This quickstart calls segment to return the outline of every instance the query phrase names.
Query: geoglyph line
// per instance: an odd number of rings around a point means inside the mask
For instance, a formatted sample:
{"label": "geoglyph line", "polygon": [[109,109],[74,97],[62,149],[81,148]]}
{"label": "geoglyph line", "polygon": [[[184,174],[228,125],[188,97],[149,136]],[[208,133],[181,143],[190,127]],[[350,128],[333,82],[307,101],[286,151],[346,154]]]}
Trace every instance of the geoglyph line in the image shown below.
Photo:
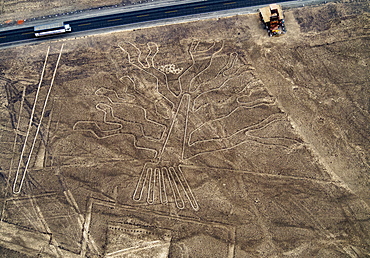
{"label": "geoglyph line", "polygon": [[[100,206],[104,208],[112,208],[118,211],[127,212],[133,214],[137,213],[144,214],[148,215],[150,217],[167,219],[175,221],[179,223],[189,223],[194,224],[194,227],[198,225],[221,229],[227,232],[228,237],[226,238],[230,241],[227,241],[228,245],[228,258],[234,257],[235,236],[235,232],[236,228],[230,224],[222,223],[214,221],[210,221],[204,222],[200,220],[191,219],[190,217],[185,217],[177,215],[172,214],[164,214],[161,212],[151,211],[147,209],[141,207],[121,204],[114,202],[101,200],[91,197],[88,201],[85,223],[84,224],[84,232],[89,232],[91,225],[91,218],[94,213],[93,211],[95,207]],[[85,246],[84,252],[81,251],[81,257],[85,257],[86,253],[87,241],[88,239],[86,234],[82,241],[84,248]],[[153,228],[157,228],[158,226],[152,225]]]}
{"label": "geoglyph line", "polygon": [[[247,108],[249,109],[254,108],[261,105],[267,105],[264,103],[260,104],[258,104],[254,106],[250,107],[241,106],[236,108],[233,110],[228,114],[219,118],[208,121],[202,124],[191,132],[190,133],[188,139],[188,146],[192,146],[192,145],[197,142],[201,142],[210,141],[208,140],[203,140],[190,143],[192,138],[193,138],[192,135],[197,131],[201,130],[201,128],[207,125],[217,121],[221,121],[225,118],[230,116],[239,109],[242,108]],[[235,134],[236,134],[242,131],[246,131],[251,127],[257,126],[261,123],[264,123],[270,119],[275,116],[280,117],[278,116],[282,116],[278,114],[272,114],[270,116],[258,123],[242,129],[234,133]],[[216,139],[220,139],[222,138],[218,138]],[[229,138],[230,136],[226,137]],[[210,139],[213,140],[215,139]]]}
{"label": "geoglyph line", "polygon": [[210,104],[208,103],[203,105],[199,105],[199,107],[197,108],[195,108],[197,100],[202,97],[202,96],[211,92],[219,90],[225,86],[228,81],[229,83],[230,79],[226,79],[219,87],[208,91],[202,92],[204,93],[199,94],[193,99],[192,112],[195,113],[199,111],[200,109],[206,105]]}
{"label": "geoglyph line", "polygon": [[[63,50],[64,44],[62,44],[58,58],[56,64],[52,77],[52,79],[45,99],[40,118],[33,141],[28,157],[26,164],[24,168],[22,177],[17,190],[17,184],[18,178],[20,171],[21,163],[23,160],[23,155],[27,141],[27,136],[24,144],[21,156],[13,186],[13,193],[18,195],[21,191],[27,171],[32,155],[32,153],[36,143],[37,137],[39,133],[46,108],[48,101],[54,82],[57,70]],[[31,117],[30,119],[29,128],[30,130],[32,125],[33,116],[37,102],[39,91],[41,87],[42,80],[41,78],[36,95],[37,96],[35,99]],[[43,78],[46,65],[47,58],[46,57],[45,61],[42,74],[42,78]],[[47,54],[49,53],[50,48],[49,46]],[[28,131],[27,135],[29,135],[29,130]]]}
{"label": "geoglyph line", "polygon": [[[275,98],[273,98],[269,96],[264,98],[260,98],[252,101],[246,102],[244,102],[240,100],[244,97],[249,97],[251,96],[253,92],[265,90],[264,89],[263,87],[259,88],[255,88],[249,89],[249,94],[242,94],[249,86],[247,85],[241,90],[237,93],[243,95],[241,95],[235,98],[235,102],[242,107],[256,107],[259,105],[265,104],[268,105],[274,102],[275,102]],[[209,105],[210,103],[201,104],[197,104],[201,98],[205,95],[222,90],[229,81],[233,79],[234,78],[228,78],[218,87],[209,90],[201,93],[193,99],[192,111],[193,113],[197,112],[202,108]],[[241,74],[237,76],[241,76],[243,74]]]}
{"label": "geoglyph line", "polygon": [[195,211],[197,211],[199,210],[199,206],[192,191],[190,186],[185,177],[183,172],[182,171],[180,166],[178,166],[179,173],[176,173],[176,175],[180,183],[182,189],[190,203],[192,207]]}
{"label": "geoglyph line", "polygon": [[184,156],[186,144],[187,132],[189,116],[190,104],[191,98],[189,94],[185,94],[184,96],[187,96],[187,102],[186,111],[185,120],[184,135],[182,143],[181,158],[182,159],[184,159]]}
{"label": "geoglyph line", "polygon": [[[211,66],[216,55],[222,51],[224,47],[224,41],[222,41],[222,45],[219,50],[218,50],[213,53],[212,54],[210,58],[208,66],[201,71],[192,78],[189,83],[189,92],[195,92],[200,86],[200,85],[194,90],[191,91],[190,89],[192,88],[193,81],[197,79],[200,75],[206,72]],[[212,42],[214,43],[213,46],[208,49],[207,50],[207,51],[215,47],[216,42]],[[192,57],[192,60],[194,60],[194,58],[191,52],[190,53]],[[195,63],[194,61],[193,65]],[[216,74],[215,78],[217,76]],[[205,50],[204,52],[206,52]]]}
{"label": "geoglyph line", "polygon": [[160,187],[159,194],[160,202],[163,204],[168,204],[168,198],[166,190],[165,179],[164,174],[165,172],[163,167],[159,172],[159,189]]}
{"label": "geoglyph line", "polygon": [[[95,91],[95,95],[98,96],[106,97],[112,104],[117,104],[126,103],[129,101],[123,98],[118,96],[117,92],[114,90],[112,90],[102,87]],[[121,100],[120,102],[115,102],[109,97],[103,94],[109,92],[113,92],[115,96],[116,99]],[[134,85],[134,82],[130,77],[126,76],[123,77],[128,78]],[[133,99],[134,101],[135,97],[135,96],[125,93]],[[123,78],[122,76],[121,78]]]}
{"label": "geoglyph line", "polygon": [[222,73],[223,76],[226,76],[225,73],[233,68],[235,64],[237,59],[238,59],[238,54],[236,52],[232,52],[234,53],[231,53],[229,59],[227,63],[224,67],[217,75],[217,76]]}
{"label": "geoglyph line", "polygon": [[[119,118],[116,115],[115,117],[113,112],[114,112],[112,107],[108,106],[111,108],[112,117],[117,119],[118,120],[126,121],[127,122],[139,124],[142,131],[144,137],[155,140],[159,140],[163,137],[164,133],[167,128],[166,126],[155,121],[151,120],[148,118],[146,109],[140,106],[133,104],[125,102],[122,98],[118,97],[118,95],[116,91],[103,88],[99,88],[95,93],[95,95],[99,96],[103,96],[107,98],[111,103],[117,105],[122,104],[129,105],[127,106],[138,108],[142,110],[144,114],[144,119],[149,123],[154,124],[160,127],[164,128],[162,134],[159,139],[145,135],[144,129],[142,123],[132,120],[125,119]],[[98,91],[104,91],[102,90],[110,91],[114,92],[114,93],[118,99],[122,99],[124,101],[122,102],[114,102],[111,98],[107,96],[102,94],[103,95],[98,94]],[[105,114],[105,118],[106,120],[106,116],[107,112],[104,110],[98,107],[100,104],[105,105],[107,105],[103,103],[98,103],[96,106],[97,109],[103,111]],[[107,123],[110,123],[108,122],[104,121]]]}
{"label": "geoglyph line", "polygon": [[[158,151],[150,148],[144,147],[138,145],[138,140],[135,135],[134,135],[130,133],[121,133],[120,134],[119,129],[117,133],[115,129],[110,131],[105,131],[101,130],[99,126],[96,122],[92,121],[80,121],[76,122],[73,128],[73,130],[80,131],[87,131],[91,133],[98,139],[104,139],[115,136],[121,135],[125,135],[132,136],[134,139],[133,143],[135,148],[139,149],[140,150],[144,150],[149,151],[154,153],[153,157],[157,157],[158,153]],[[115,132],[110,134],[105,135],[101,136],[102,135],[97,135],[95,131],[91,129],[76,129],[76,124],[79,124],[79,122],[82,124],[93,124],[100,132],[104,133]],[[126,160],[124,159],[123,159],[121,160]]]}
{"label": "geoglyph line", "polygon": [[[180,167],[176,168],[172,166],[168,167],[155,168],[144,166],[139,179],[136,186],[133,196],[133,200],[138,201],[142,200],[145,189],[147,190],[146,197],[146,201],[148,204],[152,204],[156,203],[158,197],[161,204],[169,204],[169,196],[172,196],[173,201],[178,209],[185,209],[185,201],[183,197],[184,195],[186,197],[191,206],[195,211],[199,210],[199,206],[191,189],[189,184],[186,179]],[[166,187],[167,184],[169,188]]]}
{"label": "geoglyph line", "polygon": [[149,245],[147,246],[142,247],[140,246],[136,246],[124,249],[110,253],[106,254],[106,257],[122,257],[122,255],[126,255],[130,254],[144,250],[153,248],[163,246],[163,244],[161,240],[154,240],[156,241],[152,241],[145,243]]}
{"label": "geoglyph line", "polygon": [[[18,119],[15,131],[15,136],[13,144],[12,153],[12,157],[10,162],[9,171],[9,175],[7,180],[6,189],[5,187],[6,194],[10,183],[14,159],[16,148],[18,135],[19,133],[19,129],[21,118],[24,102],[25,96],[26,86],[24,85],[22,93],[22,97],[19,110]],[[2,213],[4,212],[5,206],[4,204]],[[25,134],[24,136],[26,136]]]}
{"label": "geoglyph line", "polygon": [[[221,143],[226,140],[228,143],[237,138],[244,137],[238,141],[238,139],[232,146],[220,145],[219,149],[211,150],[204,150],[185,158],[187,160],[203,154],[208,153],[219,151],[223,151],[234,148],[248,141],[254,141],[261,144],[278,146],[283,147],[288,149],[291,148],[286,146],[282,144],[270,143],[263,142],[264,138],[262,138],[257,136],[253,136],[246,134],[250,131],[254,131],[259,130],[265,128],[273,123],[281,121],[285,121],[285,115],[279,114],[273,114],[268,117],[260,122],[239,130],[232,134],[226,137],[215,138],[191,142],[192,135],[195,131],[192,132],[188,138],[187,144],[189,148],[197,144],[212,142],[217,142]],[[291,143],[298,144],[303,144],[297,140],[289,138],[275,137],[269,137],[264,139],[269,140],[269,139],[274,140],[274,139],[281,140],[286,140]]]}
{"label": "geoglyph line", "polygon": [[[211,78],[210,78],[205,82],[198,84],[196,88],[192,90],[188,90],[192,93],[194,93],[199,90],[199,88],[203,85],[208,83],[209,81],[214,80],[221,75],[223,76],[221,77],[226,77],[225,73],[233,68],[238,56],[237,53],[232,53],[224,65],[216,75]],[[222,51],[224,46],[224,42],[222,40],[222,47],[217,51],[211,55],[209,65],[205,68],[199,73],[195,76],[194,76],[190,82],[190,84],[189,88],[191,88],[194,80],[195,80],[204,73],[212,66],[215,56]],[[237,71],[240,69],[238,67]],[[230,79],[225,79],[228,80]]]}
{"label": "geoglyph line", "polygon": [[[158,54],[159,50],[159,48],[157,44],[153,42],[148,42],[147,45],[150,51],[149,52],[146,58],[146,61],[148,65],[148,67],[153,66],[151,67],[155,67],[154,64],[154,59],[157,54]],[[156,49],[155,53],[151,56],[152,52],[152,50],[150,46],[150,44],[153,44],[154,45]],[[151,60],[151,65],[148,60],[149,56]]]}
{"label": "geoglyph line", "polygon": [[[156,92],[169,102],[174,106],[174,103],[165,96],[159,91],[159,81],[158,77],[151,73],[145,70],[144,68],[150,68],[150,65],[149,67],[145,67],[140,61],[138,63],[142,66],[139,66],[133,61],[129,52],[121,46],[118,43],[118,47],[124,52],[128,55],[128,60],[130,64],[143,72],[144,72],[156,78]],[[166,76],[166,88],[169,93],[173,96],[171,97],[177,97],[177,95],[169,88],[167,78]],[[159,49],[157,49],[157,53],[156,51],[152,58],[152,68],[156,69],[158,72],[163,74],[164,75],[166,74],[155,68],[154,63],[154,58],[157,54],[159,50]],[[124,77],[128,77],[130,80],[130,81],[134,83],[135,90],[136,90],[135,83],[130,77],[126,76]],[[134,46],[134,48],[138,49],[137,47],[132,44],[133,43],[128,42],[129,44]],[[158,48],[157,45],[155,43],[151,42],[149,42],[155,44],[157,48]],[[139,49],[140,53],[142,52]]]}
{"label": "geoglyph line", "polygon": [[[185,209],[185,203],[181,193],[181,189],[195,211],[200,209],[192,191],[181,170],[178,173],[174,167],[162,167],[161,169],[157,168],[147,168],[145,164],[138,180],[133,196],[133,199],[137,201],[141,200],[143,195],[144,190],[147,183],[147,203],[152,205],[155,201],[155,193],[156,183],[158,183],[159,189],[159,198],[161,203],[168,202],[164,179],[167,179],[177,208],[181,209]],[[187,129],[190,106],[190,102],[191,96],[187,93],[183,94],[182,95],[176,111],[172,118],[171,124],[169,128],[161,150],[158,155],[158,159],[161,160],[163,154],[173,130],[175,124],[178,118],[180,110],[183,108],[183,102],[187,101],[186,106],[185,123],[184,127],[185,132],[183,140],[182,151],[182,156],[184,156],[184,151],[187,134]],[[212,54],[207,67],[203,69],[199,72],[190,80],[189,85],[199,76],[207,70],[212,65],[214,56],[222,50],[225,42],[222,42],[222,47],[213,53]],[[196,49],[199,44],[199,41],[195,46],[194,41],[189,49],[189,53],[194,64],[188,68],[178,79],[180,87],[180,91],[182,92],[181,81],[181,76],[195,64],[195,59],[192,53]],[[216,46],[216,42],[212,42],[214,44],[204,51],[197,51],[205,53]],[[121,47],[129,56],[129,62],[132,63],[131,58],[129,53]],[[166,200],[163,198],[162,193],[165,193]],[[142,69],[134,64],[133,65],[142,70]],[[158,79],[157,81],[157,92],[158,90]],[[158,176],[159,182],[156,181]],[[138,59],[138,63],[142,65]],[[228,62],[225,67],[227,68]],[[232,67],[233,63],[229,66]]]}
{"label": "geoglyph line", "polygon": [[190,98],[190,95],[187,94],[182,96],[179,104],[175,114],[173,118],[169,129],[165,140],[162,147],[161,151],[159,153],[159,157],[160,159],[165,149],[172,132],[174,125],[176,121],[182,105],[184,98]]}
{"label": "geoglyph line", "polygon": [[[46,221],[44,216],[38,204],[37,203],[36,198],[32,198],[31,196],[30,201],[38,217],[38,220],[41,222],[45,229],[48,234],[52,235],[52,232],[47,222]],[[58,247],[59,247],[59,245],[55,238],[52,237],[51,240],[51,245],[50,245],[56,253],[58,257],[63,257],[63,254]],[[48,218],[50,219],[50,215]]]}
{"label": "geoglyph line", "polygon": [[20,157],[17,170],[16,173],[15,179],[13,185],[13,193],[16,193],[15,188],[21,166],[23,162],[23,156],[26,148],[27,142],[31,130],[33,119],[33,117],[35,112],[38,96],[40,91],[41,85],[43,81],[44,74],[46,67],[48,57],[50,49],[50,46],[49,46],[47,51],[43,67],[40,79],[35,97],[34,104],[31,113],[28,126],[26,135],[22,149],[20,156]]}
{"label": "geoglyph line", "polygon": [[[178,186],[175,181],[175,175],[177,176],[175,169],[173,167],[169,167],[167,170],[168,177],[169,181],[172,191],[175,203],[177,208],[180,209],[184,209],[185,207],[185,203],[183,199]],[[180,202],[180,204],[178,200],[182,201]]]}

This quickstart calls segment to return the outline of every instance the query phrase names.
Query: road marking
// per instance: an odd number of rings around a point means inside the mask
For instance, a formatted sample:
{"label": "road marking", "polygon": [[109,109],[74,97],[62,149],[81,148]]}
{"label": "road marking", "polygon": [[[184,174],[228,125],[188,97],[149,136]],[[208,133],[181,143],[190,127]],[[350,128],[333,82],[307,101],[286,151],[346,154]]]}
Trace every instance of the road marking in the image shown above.
{"label": "road marking", "polygon": [[171,13],[179,11],[177,10],[174,10],[165,12],[166,13]]}
{"label": "road marking", "polygon": [[205,8],[208,6],[203,6],[199,7],[195,7],[194,9],[198,9]]}
{"label": "road marking", "polygon": [[142,17],[149,16],[149,14],[144,14],[146,15],[141,15],[135,17]]}
{"label": "road marking", "polygon": [[35,32],[28,32],[26,33],[22,33],[22,35],[33,34]]}
{"label": "road marking", "polygon": [[1,36],[3,37],[0,37],[1,38],[6,38],[6,36]]}
{"label": "road marking", "polygon": [[224,3],[223,5],[235,4],[237,2],[227,2],[229,3]]}
{"label": "road marking", "polygon": [[122,18],[117,18],[119,19],[108,20],[108,22],[112,22],[122,20]]}
{"label": "road marking", "polygon": [[91,24],[92,23],[88,23],[84,24],[80,24],[77,26],[86,26]]}

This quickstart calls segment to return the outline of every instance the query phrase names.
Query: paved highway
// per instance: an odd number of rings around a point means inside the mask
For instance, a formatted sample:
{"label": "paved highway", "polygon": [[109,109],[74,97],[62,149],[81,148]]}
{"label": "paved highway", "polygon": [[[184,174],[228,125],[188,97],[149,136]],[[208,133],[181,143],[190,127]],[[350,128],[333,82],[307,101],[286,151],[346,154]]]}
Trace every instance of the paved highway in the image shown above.
{"label": "paved highway", "polygon": [[[117,14],[106,15],[97,17],[80,19],[78,20],[66,20],[63,22],[70,24],[72,28],[72,32],[81,32],[94,29],[98,29],[115,26],[163,19],[191,15],[224,10],[268,4],[272,3],[283,2],[282,0],[270,1],[272,0],[202,0],[204,1],[162,7],[158,7],[151,9],[139,10]],[[33,27],[26,27],[26,28],[4,31],[0,32],[0,45],[23,40],[31,40],[29,39],[40,40],[34,38]],[[60,35],[52,37],[60,37]],[[285,2],[290,0],[284,0]]]}

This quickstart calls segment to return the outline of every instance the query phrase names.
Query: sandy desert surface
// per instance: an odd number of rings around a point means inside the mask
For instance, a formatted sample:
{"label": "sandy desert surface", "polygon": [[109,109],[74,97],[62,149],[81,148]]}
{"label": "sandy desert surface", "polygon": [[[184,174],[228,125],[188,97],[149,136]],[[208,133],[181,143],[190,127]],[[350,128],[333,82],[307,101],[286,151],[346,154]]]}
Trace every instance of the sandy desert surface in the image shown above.
{"label": "sandy desert surface", "polygon": [[0,254],[7,257],[193,257],[364,257],[370,256],[369,123],[369,1],[344,1],[336,3],[285,10],[287,35],[269,38],[262,28],[258,14],[253,14],[96,35],[72,39],[54,39],[45,43],[0,50],[0,131],[0,181],[1,199]]}
{"label": "sandy desert surface", "polygon": [[87,11],[92,9],[127,6],[138,4],[137,5],[161,1],[163,0],[103,0],[105,1],[97,0],[43,0],[0,0],[0,24],[14,24],[20,20],[27,20],[35,18],[49,18],[49,16],[54,16],[66,15],[74,12],[78,12],[82,10]]}

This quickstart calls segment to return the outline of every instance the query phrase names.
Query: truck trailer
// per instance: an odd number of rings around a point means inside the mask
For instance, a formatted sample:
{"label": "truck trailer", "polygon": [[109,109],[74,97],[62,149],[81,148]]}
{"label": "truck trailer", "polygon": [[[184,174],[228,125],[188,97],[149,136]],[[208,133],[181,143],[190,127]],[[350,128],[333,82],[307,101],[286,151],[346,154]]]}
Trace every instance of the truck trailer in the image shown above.
{"label": "truck trailer", "polygon": [[57,23],[47,24],[36,26],[34,28],[34,33],[35,37],[40,37],[53,35],[66,33],[67,32],[71,32],[72,30],[70,25],[68,24],[64,24],[63,22],[59,22]]}

